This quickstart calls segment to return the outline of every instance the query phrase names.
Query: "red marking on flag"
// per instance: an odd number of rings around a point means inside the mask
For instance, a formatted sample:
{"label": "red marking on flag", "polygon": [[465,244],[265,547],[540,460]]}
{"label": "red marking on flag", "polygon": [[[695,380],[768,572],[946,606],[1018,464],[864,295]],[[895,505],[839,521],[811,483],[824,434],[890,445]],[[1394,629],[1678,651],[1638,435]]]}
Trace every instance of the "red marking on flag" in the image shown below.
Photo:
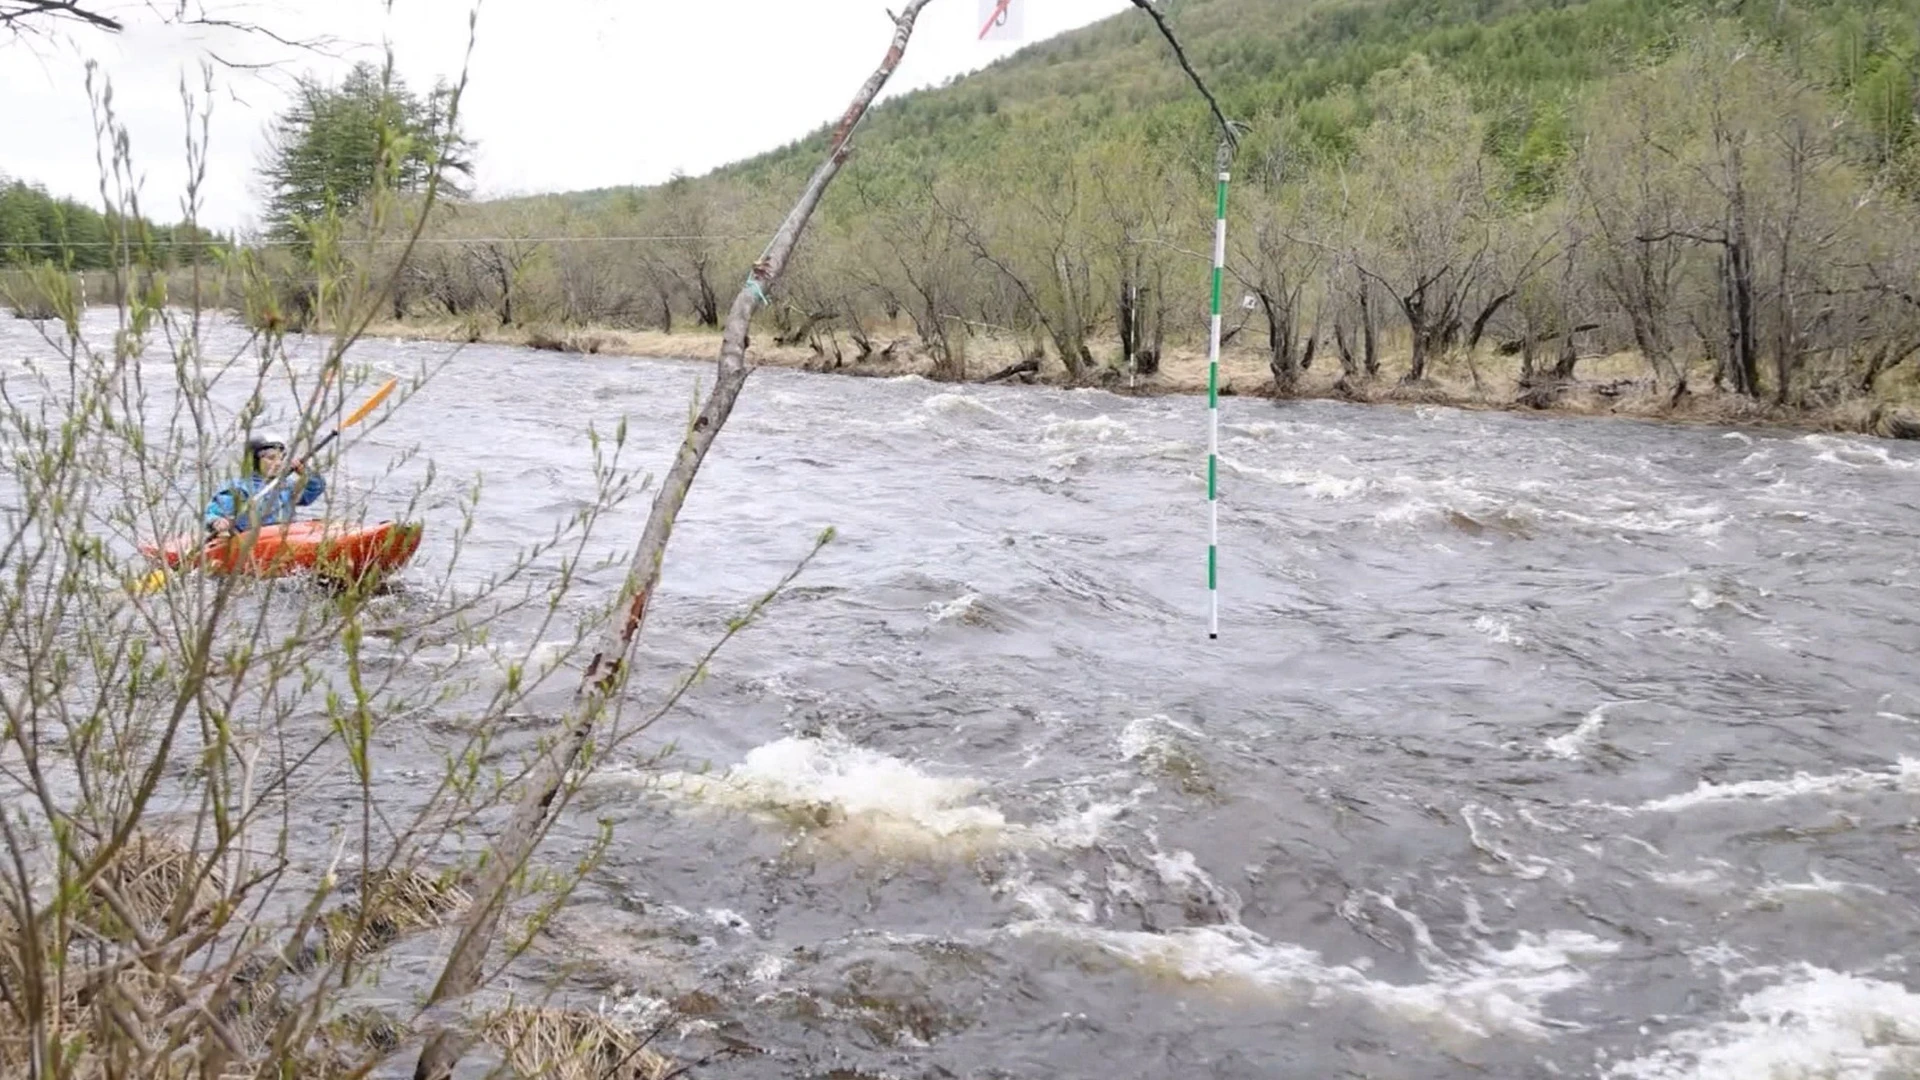
{"label": "red marking on flag", "polygon": [[996,25],[1004,24],[1012,0],[999,0],[989,19],[982,29],[979,35],[979,40],[983,40]]}

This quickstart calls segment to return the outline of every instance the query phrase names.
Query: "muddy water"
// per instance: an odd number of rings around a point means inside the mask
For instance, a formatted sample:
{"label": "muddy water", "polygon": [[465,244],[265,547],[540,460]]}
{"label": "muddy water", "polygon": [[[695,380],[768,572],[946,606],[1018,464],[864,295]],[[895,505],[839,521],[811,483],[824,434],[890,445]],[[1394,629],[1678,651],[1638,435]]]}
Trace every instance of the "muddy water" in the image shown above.
{"label": "muddy water", "polygon": [[[840,536],[658,731],[678,744],[663,773],[615,763],[581,797],[554,851],[577,851],[604,818],[614,846],[541,953],[585,1002],[645,1021],[669,1001],[699,1006],[690,1046],[720,1030],[765,1051],[708,1069],[718,1077],[1920,1076],[1920,551],[1920,453],[1867,439],[1454,412],[1223,400],[1221,639],[1206,640],[1204,403],[764,371],[756,374],[683,513],[643,651],[653,687],[666,682],[831,524]],[[583,428],[627,417],[644,465],[662,469],[704,366],[469,347],[336,474],[382,509],[377,474],[391,451],[418,444],[446,475],[487,481],[455,581],[482,578],[592,497]],[[452,739],[427,718],[388,757],[396,803]],[[457,508],[430,501],[419,580],[445,568]],[[439,345],[367,342],[358,358],[397,373],[446,354]],[[17,323],[0,329],[8,364],[36,347]],[[610,537],[634,534],[646,508],[640,499],[615,514]],[[503,630],[538,646],[530,620]]]}

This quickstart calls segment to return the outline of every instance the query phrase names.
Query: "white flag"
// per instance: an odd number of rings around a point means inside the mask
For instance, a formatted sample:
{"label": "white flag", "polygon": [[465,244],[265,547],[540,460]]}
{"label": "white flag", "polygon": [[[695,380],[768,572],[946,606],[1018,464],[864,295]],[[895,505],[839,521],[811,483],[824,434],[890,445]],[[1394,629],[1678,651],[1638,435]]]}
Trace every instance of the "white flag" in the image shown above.
{"label": "white flag", "polygon": [[996,41],[1019,40],[1022,35],[1022,26],[1025,7],[1031,0],[979,0],[979,39],[983,41]]}

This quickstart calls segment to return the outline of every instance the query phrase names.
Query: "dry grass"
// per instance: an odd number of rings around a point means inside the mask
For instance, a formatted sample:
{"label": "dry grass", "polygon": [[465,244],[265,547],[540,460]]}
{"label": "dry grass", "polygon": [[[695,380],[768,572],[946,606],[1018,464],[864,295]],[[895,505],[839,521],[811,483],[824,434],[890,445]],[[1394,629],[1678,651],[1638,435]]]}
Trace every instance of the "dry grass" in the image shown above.
{"label": "dry grass", "polygon": [[481,1039],[500,1053],[508,1067],[519,1077],[547,1080],[664,1080],[676,1071],[673,1061],[645,1047],[640,1036],[596,1013],[555,1008],[508,1007],[486,1014],[480,1026]]}
{"label": "dry grass", "polygon": [[137,932],[151,937],[176,924],[183,929],[205,925],[222,899],[224,888],[218,868],[208,867],[188,849],[172,838],[138,831],[111,857],[90,890],[98,905],[96,930],[115,940],[127,940]]}
{"label": "dry grass", "polygon": [[433,878],[414,870],[394,872],[379,870],[364,875],[359,884],[359,897],[329,912],[322,921],[326,955],[343,958],[350,951],[357,956],[380,950],[408,932],[443,926],[447,917],[468,907],[472,898],[452,880]]}
{"label": "dry grass", "polygon": [[[168,960],[169,927],[188,932],[207,923],[221,896],[220,883],[189,850],[165,836],[136,832],[105,864],[59,943],[52,920],[41,920],[30,929],[21,926],[12,909],[0,909],[0,982],[10,1003],[24,1002],[32,982],[39,981],[39,998],[51,1002],[53,1036],[68,1046],[72,1061],[66,1075],[85,1077],[123,1075],[131,1062],[123,1059],[129,1037],[150,1051],[145,1075],[184,1078],[199,1072],[191,1053],[158,1054],[168,1043],[171,1024],[189,1004],[191,979],[180,974]],[[0,1078],[33,1075],[32,1041],[16,1017],[0,1024]],[[102,948],[106,942],[130,943],[143,938],[152,945],[146,951]],[[52,974],[58,957],[60,976]]]}
{"label": "dry grass", "polygon": [[[347,1014],[326,1025],[312,1046],[278,1052],[270,1045],[273,1025],[288,1013],[276,983],[259,977],[268,967],[266,955],[256,956],[230,981],[231,1000],[216,1019],[194,1002],[206,1001],[220,979],[187,959],[224,900],[222,881],[188,848],[165,836],[137,832],[106,864],[57,949],[50,921],[38,924],[39,942],[31,942],[8,909],[0,906],[0,985],[6,1001],[20,1002],[31,978],[43,983],[42,995],[59,1000],[52,1032],[78,1055],[64,1074],[81,1079],[135,1074],[168,1078],[202,1075],[212,1043],[225,1043],[230,1051],[222,1075],[248,1075],[263,1060],[280,1057],[299,1076],[345,1075],[368,1055],[393,1050],[402,1035],[391,1019],[369,1009]],[[320,923],[325,946],[307,950],[295,970],[311,970],[314,962],[352,947],[356,958],[373,953],[413,930],[438,926],[470,901],[457,885],[419,872],[370,872],[359,882],[358,897],[326,913]],[[32,1076],[31,1041],[17,1014],[0,1023],[0,1078]],[[131,946],[144,939],[147,948],[102,948],[109,943]],[[48,958],[63,952],[67,958],[58,969]],[[28,959],[33,950],[43,958],[37,966]],[[143,1051],[120,1061],[134,1045]]]}

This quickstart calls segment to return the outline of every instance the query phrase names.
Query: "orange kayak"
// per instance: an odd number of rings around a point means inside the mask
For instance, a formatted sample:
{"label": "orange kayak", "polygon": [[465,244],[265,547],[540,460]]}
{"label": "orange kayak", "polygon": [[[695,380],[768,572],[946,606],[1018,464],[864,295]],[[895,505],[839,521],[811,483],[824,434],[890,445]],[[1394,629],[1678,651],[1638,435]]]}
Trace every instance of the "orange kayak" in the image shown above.
{"label": "orange kayak", "polygon": [[423,524],[386,521],[367,523],[308,520],[269,526],[210,543],[198,535],[179,535],[162,545],[142,544],[141,553],[174,568],[190,562],[218,572],[242,571],[267,577],[309,570],[330,578],[359,579],[372,571],[384,573],[398,569],[410,559],[420,544]]}

